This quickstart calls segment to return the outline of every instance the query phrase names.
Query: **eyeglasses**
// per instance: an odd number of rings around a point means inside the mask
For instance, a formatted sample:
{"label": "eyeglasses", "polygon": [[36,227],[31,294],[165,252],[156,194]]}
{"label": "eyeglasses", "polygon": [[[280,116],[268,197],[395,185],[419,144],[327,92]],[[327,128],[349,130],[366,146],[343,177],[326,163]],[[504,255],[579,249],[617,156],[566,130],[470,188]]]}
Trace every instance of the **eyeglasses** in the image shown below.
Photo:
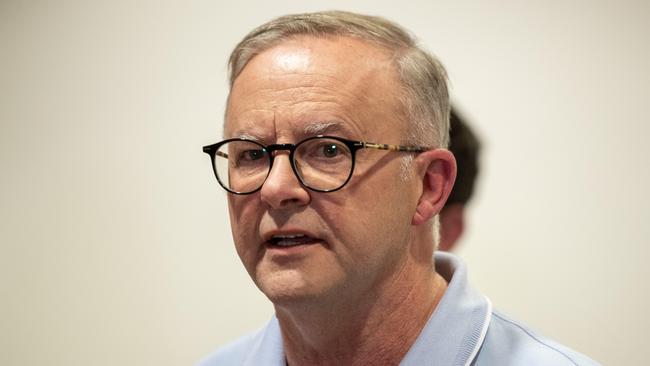
{"label": "eyeglasses", "polygon": [[428,149],[422,147],[381,144],[358,141],[353,141],[333,136],[319,136],[304,139],[296,144],[273,144],[265,146],[255,141],[243,138],[228,139],[214,144],[202,147],[204,152],[210,155],[214,173],[220,185],[229,192],[242,195],[254,193],[262,187],[271,170],[275,156],[274,152],[284,150],[289,151],[289,158],[293,171],[303,186],[316,192],[331,192],[341,189],[350,179],[354,171],[356,151],[365,148],[403,152],[421,153]]}

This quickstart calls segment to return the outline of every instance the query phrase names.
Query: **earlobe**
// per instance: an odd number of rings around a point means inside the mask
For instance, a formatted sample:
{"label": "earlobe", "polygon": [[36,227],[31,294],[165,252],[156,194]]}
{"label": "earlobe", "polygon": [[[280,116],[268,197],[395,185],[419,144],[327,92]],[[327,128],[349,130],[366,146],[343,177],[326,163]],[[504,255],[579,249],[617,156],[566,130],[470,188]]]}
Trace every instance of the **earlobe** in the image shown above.
{"label": "earlobe", "polygon": [[419,225],[428,221],[441,211],[451,191],[456,175],[456,162],[452,153],[445,149],[436,149],[420,154],[415,162],[422,167],[418,176],[421,180],[422,184],[422,191],[412,221],[412,225]]}

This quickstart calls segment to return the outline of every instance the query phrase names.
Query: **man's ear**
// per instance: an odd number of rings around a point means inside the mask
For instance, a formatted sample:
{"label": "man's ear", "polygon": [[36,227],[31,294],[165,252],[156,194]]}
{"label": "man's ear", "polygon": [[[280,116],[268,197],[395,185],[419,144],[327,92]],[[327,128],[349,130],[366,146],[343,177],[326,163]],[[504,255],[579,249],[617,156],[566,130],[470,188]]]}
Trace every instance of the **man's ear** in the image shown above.
{"label": "man's ear", "polygon": [[415,160],[417,167],[418,177],[422,182],[422,191],[412,221],[412,225],[419,225],[425,223],[441,211],[452,189],[456,176],[456,162],[452,153],[445,149],[435,149],[419,154]]}

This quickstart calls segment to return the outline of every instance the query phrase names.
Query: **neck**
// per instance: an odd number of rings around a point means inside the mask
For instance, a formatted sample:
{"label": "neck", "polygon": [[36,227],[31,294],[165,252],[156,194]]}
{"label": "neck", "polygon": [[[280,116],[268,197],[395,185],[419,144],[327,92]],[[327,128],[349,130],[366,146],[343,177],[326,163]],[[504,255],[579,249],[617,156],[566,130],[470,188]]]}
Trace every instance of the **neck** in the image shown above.
{"label": "neck", "polygon": [[406,263],[394,276],[376,289],[357,297],[349,297],[341,296],[325,305],[321,302],[294,306],[276,307],[276,313],[281,326],[285,352],[289,366],[334,364],[357,365],[380,364],[399,364],[414,342],[440,300],[446,288],[446,281],[432,269],[430,264]]}

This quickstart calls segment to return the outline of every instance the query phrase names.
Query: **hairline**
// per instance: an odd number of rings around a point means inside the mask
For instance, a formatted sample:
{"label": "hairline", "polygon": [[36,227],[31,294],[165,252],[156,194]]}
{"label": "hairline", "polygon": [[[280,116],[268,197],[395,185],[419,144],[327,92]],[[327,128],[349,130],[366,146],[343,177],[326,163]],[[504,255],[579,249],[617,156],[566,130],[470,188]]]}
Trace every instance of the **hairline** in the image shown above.
{"label": "hairline", "polygon": [[[388,51],[399,80],[400,86],[396,92],[402,107],[400,113],[406,128],[406,136],[402,136],[405,143],[433,147],[447,147],[449,142],[449,103],[446,82],[446,73],[441,64],[418,45],[415,37],[402,27],[386,19],[338,11],[288,15],[271,20],[250,32],[235,48],[229,57],[229,79],[230,91],[228,95],[225,115],[227,115],[230,102],[231,92],[237,78],[253,58],[262,53],[285,42],[301,37],[327,38],[346,37],[363,41]],[[428,88],[425,93],[421,93],[422,88]],[[431,80],[438,85],[432,86]]]}
{"label": "hairline", "polygon": [[234,51],[228,61],[229,69],[228,67],[229,90],[227,97],[224,118],[225,122],[229,110],[230,100],[233,88],[237,79],[252,60],[261,54],[273,48],[294,40],[302,38],[310,38],[336,40],[342,38],[347,38],[361,41],[379,48],[388,55],[400,87],[394,91],[399,101],[399,105],[400,121],[405,125],[405,136],[402,136],[400,143],[404,144],[423,145],[420,141],[413,140],[410,126],[409,121],[412,117],[408,107],[406,85],[404,81],[399,61],[405,54],[410,46],[381,40],[355,33],[341,31],[335,32],[328,32],[324,31],[315,34],[311,34],[306,32],[300,33],[293,33],[285,36],[281,36],[274,39],[250,54],[240,66],[235,68]]}

